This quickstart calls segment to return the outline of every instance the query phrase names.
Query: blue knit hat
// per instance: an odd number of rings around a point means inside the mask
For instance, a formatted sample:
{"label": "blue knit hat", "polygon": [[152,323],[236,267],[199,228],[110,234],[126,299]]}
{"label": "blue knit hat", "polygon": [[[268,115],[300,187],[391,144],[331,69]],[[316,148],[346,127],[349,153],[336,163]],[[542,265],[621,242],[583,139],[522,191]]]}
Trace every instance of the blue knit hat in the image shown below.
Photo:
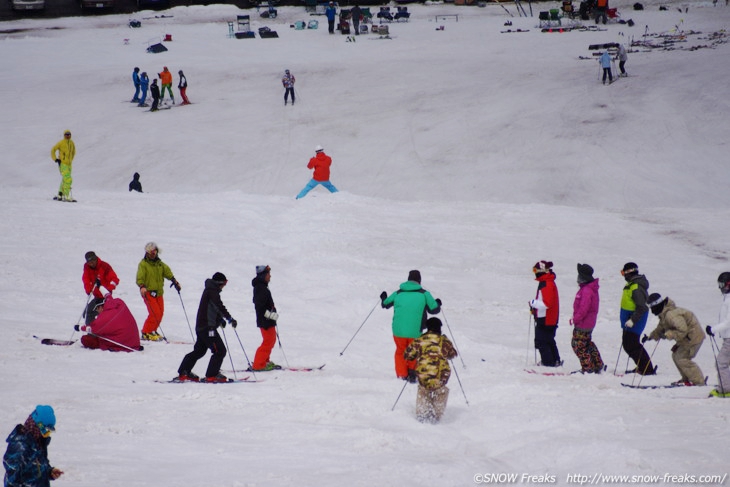
{"label": "blue knit hat", "polygon": [[48,405],[38,405],[35,409],[31,415],[32,419],[37,423],[35,424],[41,424],[51,431],[55,431],[56,418],[52,407]]}

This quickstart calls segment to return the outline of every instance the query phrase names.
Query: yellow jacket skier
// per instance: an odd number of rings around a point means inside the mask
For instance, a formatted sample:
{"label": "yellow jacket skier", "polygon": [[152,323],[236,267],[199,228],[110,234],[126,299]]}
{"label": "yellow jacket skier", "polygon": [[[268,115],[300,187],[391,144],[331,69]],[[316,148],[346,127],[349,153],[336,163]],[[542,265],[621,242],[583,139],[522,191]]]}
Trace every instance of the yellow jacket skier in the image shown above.
{"label": "yellow jacket skier", "polygon": [[59,189],[58,195],[54,197],[55,200],[66,201],[75,201],[71,196],[72,174],[72,164],[75,154],[75,145],[71,138],[71,133],[69,129],[64,132],[64,138],[54,145],[51,151],[51,159],[55,161],[58,165],[62,180]]}

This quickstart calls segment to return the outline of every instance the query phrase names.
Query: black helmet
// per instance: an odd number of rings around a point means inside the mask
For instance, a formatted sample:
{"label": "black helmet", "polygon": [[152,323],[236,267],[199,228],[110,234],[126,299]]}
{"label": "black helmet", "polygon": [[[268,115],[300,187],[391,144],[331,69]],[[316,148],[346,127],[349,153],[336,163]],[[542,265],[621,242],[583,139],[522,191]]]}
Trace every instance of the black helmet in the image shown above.
{"label": "black helmet", "polygon": [[724,272],[719,275],[717,280],[718,286],[723,294],[727,294],[730,293],[730,272]]}

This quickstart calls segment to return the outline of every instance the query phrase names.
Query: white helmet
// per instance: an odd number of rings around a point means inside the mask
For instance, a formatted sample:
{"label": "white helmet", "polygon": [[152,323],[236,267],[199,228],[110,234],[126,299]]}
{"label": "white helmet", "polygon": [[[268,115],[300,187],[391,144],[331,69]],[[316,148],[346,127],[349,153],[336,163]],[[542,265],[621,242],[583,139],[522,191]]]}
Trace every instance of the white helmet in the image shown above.
{"label": "white helmet", "polygon": [[323,151],[323,147],[321,145],[317,145],[315,148],[315,152],[319,152]]}
{"label": "white helmet", "polygon": [[157,250],[159,254],[160,250],[156,243],[154,242],[148,242],[145,246],[145,252],[148,253],[154,251],[152,250]]}

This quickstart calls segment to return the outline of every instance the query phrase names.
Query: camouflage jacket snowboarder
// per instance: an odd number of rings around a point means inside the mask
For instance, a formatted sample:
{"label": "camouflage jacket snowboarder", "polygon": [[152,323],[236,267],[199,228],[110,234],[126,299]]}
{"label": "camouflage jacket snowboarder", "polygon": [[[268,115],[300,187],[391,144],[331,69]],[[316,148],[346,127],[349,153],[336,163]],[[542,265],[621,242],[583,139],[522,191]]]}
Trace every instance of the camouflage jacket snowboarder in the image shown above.
{"label": "camouflage jacket snowboarder", "polygon": [[432,332],[426,332],[410,344],[404,352],[405,359],[409,361],[416,361],[416,374],[420,385],[426,389],[431,390],[437,389],[443,386],[448,382],[451,372],[449,361],[458,355],[451,341],[444,335]]}

